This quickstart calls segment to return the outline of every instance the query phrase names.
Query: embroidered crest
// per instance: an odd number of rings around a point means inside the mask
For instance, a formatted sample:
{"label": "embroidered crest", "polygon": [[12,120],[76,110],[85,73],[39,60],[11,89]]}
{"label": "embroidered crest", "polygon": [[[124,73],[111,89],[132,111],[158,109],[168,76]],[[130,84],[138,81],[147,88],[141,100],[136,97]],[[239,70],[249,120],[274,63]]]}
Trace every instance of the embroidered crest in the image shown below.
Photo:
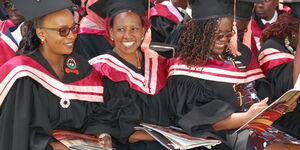
{"label": "embroidered crest", "polygon": [[68,57],[67,60],[66,64],[67,68],[66,66],[65,71],[67,73],[73,73],[78,75],[79,73],[78,69],[77,68],[77,64],[76,60],[72,57]]}

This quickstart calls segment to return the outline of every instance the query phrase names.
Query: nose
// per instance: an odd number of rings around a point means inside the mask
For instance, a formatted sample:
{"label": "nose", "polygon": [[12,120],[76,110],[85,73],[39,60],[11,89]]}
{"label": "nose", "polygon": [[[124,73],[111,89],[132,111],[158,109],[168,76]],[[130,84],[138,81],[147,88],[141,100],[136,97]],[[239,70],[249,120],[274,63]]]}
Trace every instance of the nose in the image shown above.
{"label": "nose", "polygon": [[124,34],[124,38],[130,38],[132,35],[131,30],[126,30]]}

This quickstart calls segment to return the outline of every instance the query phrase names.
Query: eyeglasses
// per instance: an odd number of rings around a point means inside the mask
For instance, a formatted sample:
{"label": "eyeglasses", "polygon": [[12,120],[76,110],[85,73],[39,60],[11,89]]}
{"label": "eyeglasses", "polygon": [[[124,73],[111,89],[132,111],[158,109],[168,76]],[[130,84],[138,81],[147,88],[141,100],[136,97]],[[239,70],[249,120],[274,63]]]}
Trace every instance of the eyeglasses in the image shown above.
{"label": "eyeglasses", "polygon": [[3,4],[6,9],[11,9],[15,7],[13,3],[11,2],[4,2]]}
{"label": "eyeglasses", "polygon": [[216,37],[217,40],[220,40],[224,38],[224,37],[229,38],[230,38],[236,33],[233,31],[229,32],[221,33],[216,33],[215,37]]}
{"label": "eyeglasses", "polygon": [[75,24],[75,25],[69,28],[55,28],[41,27],[39,28],[44,29],[51,30],[59,32],[59,35],[62,37],[67,37],[69,35],[70,31],[74,34],[77,34],[79,29],[78,24]]}

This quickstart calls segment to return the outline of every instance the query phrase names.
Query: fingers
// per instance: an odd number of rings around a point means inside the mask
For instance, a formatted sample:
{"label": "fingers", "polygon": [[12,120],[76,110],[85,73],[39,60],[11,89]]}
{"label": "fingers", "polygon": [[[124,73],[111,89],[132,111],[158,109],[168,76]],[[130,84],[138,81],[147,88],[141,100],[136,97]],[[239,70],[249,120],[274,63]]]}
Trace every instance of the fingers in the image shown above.
{"label": "fingers", "polygon": [[267,97],[260,102],[261,103],[265,103],[266,104],[268,102],[269,98]]}

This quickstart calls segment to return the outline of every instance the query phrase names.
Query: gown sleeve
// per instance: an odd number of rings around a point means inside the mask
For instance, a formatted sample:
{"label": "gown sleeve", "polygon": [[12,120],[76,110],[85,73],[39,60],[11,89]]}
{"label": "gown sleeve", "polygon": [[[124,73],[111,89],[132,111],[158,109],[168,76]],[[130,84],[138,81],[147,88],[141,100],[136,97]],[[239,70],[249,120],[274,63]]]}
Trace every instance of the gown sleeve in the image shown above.
{"label": "gown sleeve", "polygon": [[74,51],[83,56],[88,60],[97,56],[103,54],[112,49],[112,47],[109,43],[104,37],[100,35],[88,34],[79,34],[75,42]]}
{"label": "gown sleeve", "polygon": [[[273,68],[268,72],[267,77],[270,81],[272,84],[274,88],[274,93],[275,97],[274,100],[278,99],[279,97],[287,91],[293,88],[292,73],[292,67],[293,63],[292,62],[280,65]],[[299,121],[300,113],[300,108],[299,104],[298,104],[294,112],[291,112],[286,114],[282,116],[275,122],[273,126],[290,134],[296,137],[300,138],[300,119]]]}
{"label": "gown sleeve", "polygon": [[[199,131],[204,132],[214,132],[212,126],[215,123],[224,119],[230,115],[235,112],[235,109],[228,103],[215,97],[213,93],[209,88],[209,85],[204,83],[204,80],[199,79],[194,79],[190,77],[180,76],[172,76],[169,80],[168,84],[171,98],[176,104],[176,108],[178,117],[178,123],[180,127],[181,127],[190,134],[194,134]],[[198,82],[197,80],[202,80]]]}
{"label": "gown sleeve", "polygon": [[135,131],[134,127],[138,127],[141,120],[141,111],[139,107],[135,102],[136,93],[132,92],[118,82],[114,82],[107,78],[103,76],[102,81],[104,85],[104,106],[93,115],[88,124],[89,124],[85,132],[88,133],[103,133],[105,132],[110,134],[119,142],[123,143],[123,144],[127,143],[128,137]]}
{"label": "gown sleeve", "polygon": [[41,102],[40,100],[42,96],[39,93],[37,87],[32,79],[26,77],[17,80],[9,92],[4,101],[0,109],[0,149],[7,150],[28,150],[43,150],[41,149],[51,150],[52,148],[49,143],[56,140],[52,136],[52,132],[48,118],[46,114],[47,110],[44,110],[43,107],[39,107]]}
{"label": "gown sleeve", "polygon": [[177,24],[166,18],[159,16],[153,16],[152,18],[151,16],[151,20],[152,28],[151,26],[152,36],[152,40],[155,42],[165,43],[165,41],[173,30],[177,27]]}

